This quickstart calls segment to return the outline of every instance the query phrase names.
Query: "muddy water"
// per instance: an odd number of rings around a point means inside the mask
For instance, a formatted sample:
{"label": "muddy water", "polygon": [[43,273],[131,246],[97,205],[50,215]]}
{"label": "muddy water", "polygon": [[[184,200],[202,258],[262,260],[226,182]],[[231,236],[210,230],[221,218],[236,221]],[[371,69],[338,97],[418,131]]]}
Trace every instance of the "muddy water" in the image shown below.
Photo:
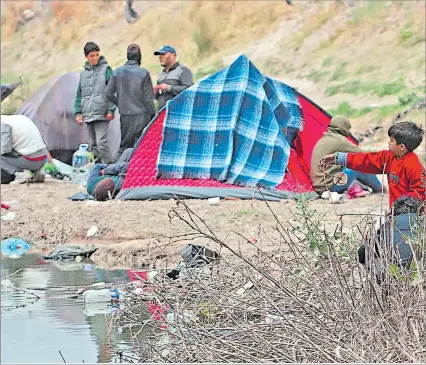
{"label": "muddy water", "polygon": [[[1,283],[14,287],[28,290],[23,292],[2,286],[1,291],[1,363],[63,363],[59,350],[67,363],[98,363],[119,362],[115,355],[115,350],[130,351],[130,335],[112,330],[109,341],[108,334],[110,314],[93,314],[100,309],[84,309],[82,295],[76,295],[77,289],[97,282],[122,283],[130,280],[125,270],[109,271],[98,269],[89,264],[77,263],[62,267],[40,260],[38,256],[26,255],[19,259],[1,259],[1,277],[4,278],[19,269],[24,269]],[[102,312],[111,312],[107,305],[103,305]]]}

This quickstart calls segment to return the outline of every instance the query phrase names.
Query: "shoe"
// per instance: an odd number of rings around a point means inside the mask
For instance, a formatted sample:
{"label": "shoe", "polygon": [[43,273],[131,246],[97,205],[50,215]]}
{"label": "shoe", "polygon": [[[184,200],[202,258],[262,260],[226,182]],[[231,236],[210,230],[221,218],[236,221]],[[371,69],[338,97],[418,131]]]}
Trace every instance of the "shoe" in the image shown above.
{"label": "shoe", "polygon": [[31,171],[27,170],[23,170],[22,172],[16,172],[15,175],[15,179],[9,184],[11,184],[15,185],[29,182],[29,179],[32,178],[33,175]]}
{"label": "shoe", "polygon": [[370,194],[370,192],[368,191],[364,191],[359,184],[354,184],[353,186],[348,189],[347,194],[349,199],[352,199],[366,196]]}
{"label": "shoe", "polygon": [[30,183],[44,183],[45,179],[45,174],[43,170],[44,169],[40,169],[34,172],[32,177],[27,181]]}

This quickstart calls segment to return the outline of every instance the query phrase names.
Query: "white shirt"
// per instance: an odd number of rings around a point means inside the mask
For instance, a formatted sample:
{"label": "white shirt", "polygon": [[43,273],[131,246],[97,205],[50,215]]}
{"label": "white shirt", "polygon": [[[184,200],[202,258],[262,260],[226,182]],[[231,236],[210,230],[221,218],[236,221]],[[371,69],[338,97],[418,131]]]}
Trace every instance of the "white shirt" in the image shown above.
{"label": "white shirt", "polygon": [[25,156],[31,155],[47,147],[38,128],[31,119],[23,115],[1,115],[1,124],[9,125],[12,131],[11,141],[12,139],[12,149]]}

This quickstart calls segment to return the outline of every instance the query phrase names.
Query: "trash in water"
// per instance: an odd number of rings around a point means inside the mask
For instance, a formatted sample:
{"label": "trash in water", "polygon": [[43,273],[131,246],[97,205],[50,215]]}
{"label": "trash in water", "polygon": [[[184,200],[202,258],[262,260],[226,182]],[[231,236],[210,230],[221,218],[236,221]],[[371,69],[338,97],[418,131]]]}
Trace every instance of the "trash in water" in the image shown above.
{"label": "trash in water", "polygon": [[6,256],[12,258],[18,258],[22,257],[23,254],[30,249],[31,245],[22,239],[20,238],[9,238],[1,241],[1,252]]}
{"label": "trash in water", "polygon": [[80,256],[83,258],[89,258],[98,248],[82,248],[77,246],[61,245],[55,248],[50,254],[42,257],[43,259],[48,260],[52,259],[53,260],[76,260],[77,257]]}
{"label": "trash in water", "polygon": [[[181,256],[183,257],[185,269],[196,269],[212,263],[219,259],[221,257],[218,253],[203,246],[197,245],[189,244],[181,250]],[[166,273],[169,278],[174,279],[178,278],[181,272],[182,268],[180,267],[172,270]]]}
{"label": "trash in water", "polygon": [[89,289],[83,292],[84,303],[105,303],[113,301],[118,301],[120,298],[120,294],[119,290],[115,288],[113,289],[104,288],[102,289]]}
{"label": "trash in water", "polygon": [[16,213],[12,212],[7,212],[6,214],[2,215],[1,216],[1,220],[4,221],[13,221],[16,217]]}
{"label": "trash in water", "polygon": [[87,233],[87,237],[90,238],[94,236],[95,236],[98,231],[98,228],[96,226],[92,226],[88,231]]}
{"label": "trash in water", "polygon": [[84,306],[83,312],[85,316],[90,317],[101,314],[111,314],[116,312],[120,309],[120,305],[118,303],[113,305],[104,302],[100,303],[93,302],[91,303],[86,303]]}

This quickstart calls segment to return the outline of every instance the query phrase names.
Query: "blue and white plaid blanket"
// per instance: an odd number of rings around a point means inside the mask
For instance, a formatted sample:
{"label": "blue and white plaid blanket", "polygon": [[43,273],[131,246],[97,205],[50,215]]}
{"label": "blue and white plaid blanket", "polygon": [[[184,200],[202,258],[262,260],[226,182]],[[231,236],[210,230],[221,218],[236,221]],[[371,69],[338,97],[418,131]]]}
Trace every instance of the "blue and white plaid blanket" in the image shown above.
{"label": "blue and white plaid blanket", "polygon": [[282,182],[289,159],[290,148],[283,131],[286,127],[294,127],[302,131],[303,123],[300,105],[295,90],[282,83],[261,74],[246,56],[240,56],[234,63],[181,93],[167,104],[167,112],[163,130],[163,138],[157,163],[158,172],[157,177],[168,178],[192,178],[207,179],[212,178],[219,181],[242,186],[274,188]]}

